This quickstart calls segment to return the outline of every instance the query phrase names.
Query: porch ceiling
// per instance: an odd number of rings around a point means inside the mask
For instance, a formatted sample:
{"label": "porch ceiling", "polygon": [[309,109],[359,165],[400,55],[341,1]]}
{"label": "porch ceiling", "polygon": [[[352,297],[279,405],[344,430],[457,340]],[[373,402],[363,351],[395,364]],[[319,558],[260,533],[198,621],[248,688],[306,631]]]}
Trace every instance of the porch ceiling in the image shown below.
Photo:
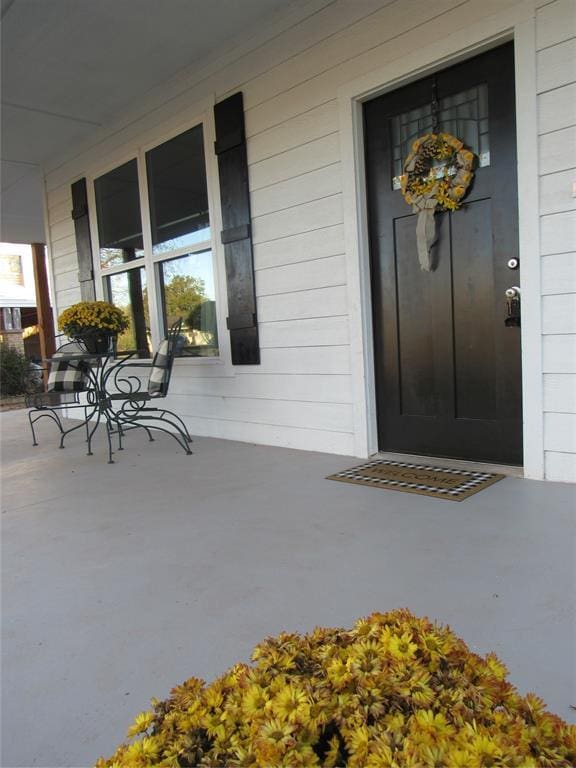
{"label": "porch ceiling", "polygon": [[306,0],[139,0],[1,0],[2,94],[1,140],[3,206],[0,240],[15,242],[44,241],[40,168],[80,143],[118,112],[136,103],[150,91],[184,70],[208,63],[256,34],[264,26],[282,18],[296,7],[307,5]]}

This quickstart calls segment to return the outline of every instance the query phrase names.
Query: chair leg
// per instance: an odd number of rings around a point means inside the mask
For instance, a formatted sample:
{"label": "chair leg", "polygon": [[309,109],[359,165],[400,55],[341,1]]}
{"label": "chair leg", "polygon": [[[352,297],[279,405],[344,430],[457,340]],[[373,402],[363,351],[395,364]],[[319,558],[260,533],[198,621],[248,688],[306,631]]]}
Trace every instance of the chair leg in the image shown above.
{"label": "chair leg", "polygon": [[32,419],[32,413],[31,409],[28,413],[28,416],[32,434],[33,438],[33,446],[38,446],[38,444],[34,427],[34,423]]}
{"label": "chair leg", "polygon": [[109,419],[105,419],[106,427],[106,431],[108,442],[108,449],[109,457],[108,464],[112,464],[115,463],[112,457],[113,453],[112,448],[112,434],[110,424],[108,420]]}

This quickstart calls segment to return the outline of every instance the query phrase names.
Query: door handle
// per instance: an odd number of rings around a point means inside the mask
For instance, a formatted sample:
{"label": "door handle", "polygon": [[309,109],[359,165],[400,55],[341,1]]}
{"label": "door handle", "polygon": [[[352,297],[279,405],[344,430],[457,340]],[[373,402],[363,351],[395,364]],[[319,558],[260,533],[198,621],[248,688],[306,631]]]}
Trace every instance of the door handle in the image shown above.
{"label": "door handle", "polygon": [[521,306],[520,301],[521,291],[518,286],[513,286],[505,290],[506,302],[506,310],[505,327],[519,327],[521,323]]}

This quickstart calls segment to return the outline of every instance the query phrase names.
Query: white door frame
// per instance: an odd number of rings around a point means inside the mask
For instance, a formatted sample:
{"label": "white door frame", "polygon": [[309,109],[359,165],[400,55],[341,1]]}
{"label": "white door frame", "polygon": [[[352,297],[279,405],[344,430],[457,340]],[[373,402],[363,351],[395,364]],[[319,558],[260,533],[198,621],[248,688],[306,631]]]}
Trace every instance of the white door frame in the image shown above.
{"label": "white door frame", "polygon": [[342,165],[344,219],[348,285],[354,413],[355,455],[366,458],[378,451],[374,360],[366,189],[365,181],[362,103],[368,100],[510,40],[514,40],[516,88],[519,239],[523,315],[521,333],[522,357],[524,476],[541,480],[544,475],[541,307],[539,239],[538,150],[535,22],[535,0],[524,0],[513,7],[473,24],[442,40],[421,48],[341,87],[338,92]]}

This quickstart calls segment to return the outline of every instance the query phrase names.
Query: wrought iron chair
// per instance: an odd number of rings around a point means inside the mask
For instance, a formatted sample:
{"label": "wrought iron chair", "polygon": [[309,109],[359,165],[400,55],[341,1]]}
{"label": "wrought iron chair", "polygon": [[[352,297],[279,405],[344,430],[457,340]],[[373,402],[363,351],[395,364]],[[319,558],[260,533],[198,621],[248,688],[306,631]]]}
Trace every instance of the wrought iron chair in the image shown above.
{"label": "wrought iron chair", "polygon": [[[154,405],[157,401],[166,397],[168,393],[174,359],[177,351],[182,324],[182,317],[171,327],[156,351],[152,361],[136,360],[126,360],[111,366],[106,378],[106,388],[108,393],[109,409],[107,424],[110,434],[118,434],[119,447],[122,451],[122,438],[127,431],[138,428],[145,429],[150,440],[154,440],[151,430],[163,431],[173,437],[189,456],[191,454],[190,445],[193,441],[183,420],[172,411]],[[145,381],[138,373],[150,371]]]}
{"label": "wrought iron chair", "polygon": [[[34,424],[42,418],[48,417],[59,427],[62,448],[64,435],[84,426],[88,437],[88,423],[90,418],[89,411],[94,409],[90,403],[81,400],[81,395],[88,390],[89,384],[85,366],[81,360],[73,363],[65,362],[53,362],[50,367],[46,391],[28,393],[25,399],[26,405],[29,409],[28,414],[33,440],[33,447],[38,445]],[[81,409],[85,412],[84,419],[76,426],[65,430],[61,419],[61,413]],[[85,353],[86,349],[78,342],[73,341],[60,345],[52,357]]]}

